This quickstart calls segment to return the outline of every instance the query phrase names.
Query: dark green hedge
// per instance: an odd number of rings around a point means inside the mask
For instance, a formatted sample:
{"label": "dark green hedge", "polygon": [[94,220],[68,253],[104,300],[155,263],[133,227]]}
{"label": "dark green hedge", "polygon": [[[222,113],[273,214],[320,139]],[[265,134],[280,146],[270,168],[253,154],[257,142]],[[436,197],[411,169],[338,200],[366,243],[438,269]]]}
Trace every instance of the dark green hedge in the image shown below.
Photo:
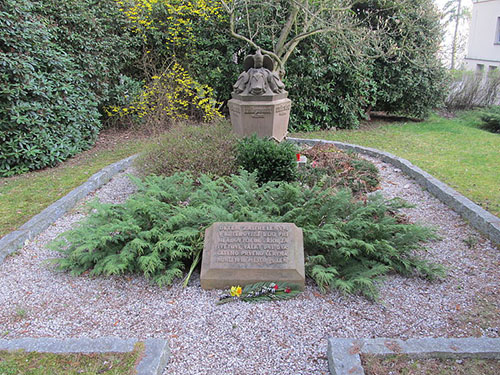
{"label": "dark green hedge", "polygon": [[100,1],[53,1],[6,0],[0,3],[0,176],[9,176],[54,165],[92,146],[101,127],[101,117],[99,109],[115,96],[125,97],[127,88],[120,75],[128,71],[135,54],[131,52],[131,40],[128,36],[123,39],[125,21],[112,0]]}

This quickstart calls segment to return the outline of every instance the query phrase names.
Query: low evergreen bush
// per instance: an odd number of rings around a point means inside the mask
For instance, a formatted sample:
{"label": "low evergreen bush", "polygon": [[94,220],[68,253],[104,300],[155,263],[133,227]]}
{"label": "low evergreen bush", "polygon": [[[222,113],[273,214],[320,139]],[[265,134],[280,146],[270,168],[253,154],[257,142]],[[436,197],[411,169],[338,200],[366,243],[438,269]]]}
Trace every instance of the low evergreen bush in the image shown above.
{"label": "low evergreen bush", "polygon": [[323,144],[318,144],[311,148],[302,152],[308,159],[308,164],[304,167],[299,169],[299,181],[310,186],[319,185],[325,188],[334,188],[339,189],[346,188],[351,190],[354,195],[363,195],[375,191],[379,183],[379,176],[377,168],[370,162],[360,158],[355,154],[342,151],[333,145]]}
{"label": "low evergreen bush", "polygon": [[240,166],[249,172],[257,171],[257,182],[261,184],[271,181],[285,181],[290,182],[296,180],[297,176],[297,171],[296,154],[299,150],[294,144],[287,142],[276,143],[275,141],[257,137],[255,134],[250,137],[243,138],[238,144],[237,151],[237,161]]}
{"label": "low evergreen bush", "polygon": [[147,174],[163,175],[168,176],[177,172],[190,171],[196,175],[204,173],[219,176],[229,175],[237,171],[236,156],[236,150],[237,140],[228,122],[222,121],[216,123],[199,125],[193,125],[179,124],[173,128],[139,158],[138,163],[140,170]]}
{"label": "low evergreen bush", "polygon": [[60,270],[70,270],[75,276],[89,270],[91,275],[109,275],[133,272],[143,274],[160,285],[168,285],[199,263],[203,246],[205,229],[215,222],[281,222],[294,223],[303,230],[307,273],[323,291],[334,287],[346,293],[361,293],[373,299],[378,293],[374,283],[376,278],[389,272],[432,278],[443,275],[442,268],[416,256],[415,250],[423,250],[421,243],[434,237],[433,231],[425,227],[397,222],[394,213],[405,205],[399,200],[385,201],[381,195],[370,196],[366,202],[355,202],[347,190],[336,193],[315,187],[309,189],[297,183],[269,182],[259,186],[256,173],[250,174],[242,169],[241,174],[213,179],[205,174],[196,179],[189,173],[178,173],[169,177],[149,176],[143,181],[134,179],[140,189],[122,205],[93,203],[94,212],[78,227],[64,234],[50,246],[64,255],[53,260]]}
{"label": "low evergreen bush", "polygon": [[483,122],[482,127],[483,128],[494,133],[500,133],[500,106],[493,106],[482,112],[481,117],[480,117]]}

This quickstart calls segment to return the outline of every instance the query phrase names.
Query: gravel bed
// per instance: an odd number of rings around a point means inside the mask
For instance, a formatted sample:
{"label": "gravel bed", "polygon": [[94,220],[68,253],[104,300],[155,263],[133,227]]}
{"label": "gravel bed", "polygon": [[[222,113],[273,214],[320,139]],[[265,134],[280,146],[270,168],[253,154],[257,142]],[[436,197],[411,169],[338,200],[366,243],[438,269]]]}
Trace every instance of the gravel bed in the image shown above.
{"label": "gravel bed", "polygon": [[[358,296],[343,296],[336,291],[323,295],[309,282],[303,294],[293,300],[259,304],[234,303],[218,306],[214,305],[222,291],[203,291],[199,285],[199,275],[194,275],[187,289],[177,285],[167,288],[158,288],[140,276],[106,277],[73,277],[66,273],[56,272],[47,260],[58,255],[44,248],[48,242],[80,221],[88,211],[83,204],[57,221],[34,240],[0,264],[0,338],[45,337],[66,338],[85,337],[96,338],[107,336],[168,339],[171,350],[171,359],[164,374],[328,374],[326,350],[328,336],[360,338],[388,337],[395,338],[488,336],[499,337],[498,317],[499,307],[500,253],[497,248],[466,224],[461,218],[390,165],[374,160],[382,173],[382,193],[388,197],[400,196],[418,207],[403,210],[412,222],[419,222],[437,227],[442,240],[430,243],[426,257],[447,266],[449,276],[442,282],[430,282],[390,275],[380,285],[380,302],[374,303]],[[134,189],[125,174],[135,172],[130,169],[117,176],[87,199],[97,196],[101,201],[122,202]],[[485,306],[479,301],[490,301]],[[490,319],[492,313],[497,319]]]}

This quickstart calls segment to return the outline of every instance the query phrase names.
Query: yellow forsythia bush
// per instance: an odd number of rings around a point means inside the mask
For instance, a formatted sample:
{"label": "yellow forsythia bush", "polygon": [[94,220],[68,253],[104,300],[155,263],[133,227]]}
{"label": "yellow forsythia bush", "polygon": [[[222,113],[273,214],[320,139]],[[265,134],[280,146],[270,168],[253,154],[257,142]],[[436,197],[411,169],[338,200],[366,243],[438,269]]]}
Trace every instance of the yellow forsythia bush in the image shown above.
{"label": "yellow forsythia bush", "polygon": [[[165,34],[166,50],[170,52],[171,60],[167,68],[159,75],[152,76],[150,81],[144,87],[142,92],[130,105],[123,107],[114,106],[105,108],[109,116],[125,116],[132,115],[142,119],[147,117],[166,118],[173,120],[185,120],[191,118],[202,121],[210,122],[223,116],[219,111],[221,104],[214,99],[213,90],[210,86],[201,84],[194,79],[175,58],[176,47],[187,44],[192,37],[192,24],[198,18],[218,17],[220,13],[220,3],[211,1],[199,0],[186,1],[182,0],[139,0],[123,1],[115,0],[123,13],[128,17],[135,27],[134,32],[141,33],[147,45],[147,33],[158,28]],[[155,7],[162,7],[162,18],[156,17]],[[152,51],[146,51],[147,55]]]}

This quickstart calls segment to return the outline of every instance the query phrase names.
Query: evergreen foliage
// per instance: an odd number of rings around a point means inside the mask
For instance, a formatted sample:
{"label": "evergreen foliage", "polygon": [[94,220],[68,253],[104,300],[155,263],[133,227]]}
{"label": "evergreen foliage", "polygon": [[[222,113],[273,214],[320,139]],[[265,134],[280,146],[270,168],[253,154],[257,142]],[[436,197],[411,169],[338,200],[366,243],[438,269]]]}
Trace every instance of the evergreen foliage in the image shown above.
{"label": "evergreen foliage", "polygon": [[[442,101],[445,90],[445,72],[436,55],[440,40],[439,16],[431,0],[356,0],[348,19],[337,19],[338,24],[350,19],[349,27],[341,27],[341,32],[311,35],[299,43],[286,63],[284,82],[294,104],[291,113],[290,127],[295,131],[306,131],[335,128],[356,128],[370,110],[379,110],[419,117],[423,117]],[[203,1],[133,0],[135,12],[130,13],[144,37],[146,76],[159,75],[174,62],[180,66],[203,87],[211,87],[213,91],[205,90],[205,96],[224,104],[221,109],[226,113],[232,87],[241,71],[245,56],[255,52],[249,45],[232,37],[229,31],[229,18],[218,0]],[[253,30],[251,40],[271,51],[288,17],[287,9],[291,9],[294,2],[286,1],[278,2],[260,1],[256,2],[239,2],[239,6],[249,9],[249,16],[235,19],[237,30],[245,30],[247,26],[264,25]],[[379,45],[373,46],[369,41],[369,35],[377,33],[380,28],[386,29]],[[334,3],[326,2],[327,7]]]}
{"label": "evergreen foliage", "polygon": [[483,123],[482,126],[485,129],[494,133],[500,133],[500,106],[492,106],[482,112],[481,117],[480,117]]}
{"label": "evergreen foliage", "polygon": [[0,176],[8,176],[55,165],[71,156],[91,147],[94,143],[101,127],[100,108],[118,96],[122,101],[129,87],[121,77],[133,63],[135,54],[131,50],[134,39],[123,29],[126,24],[112,0],[101,1],[96,5],[94,1],[4,0],[0,6]]}
{"label": "evergreen foliage", "polygon": [[387,34],[382,43],[382,49],[388,52],[371,62],[372,70],[371,77],[376,88],[374,110],[398,113],[419,118],[426,118],[432,109],[437,108],[444,100],[446,89],[446,71],[439,59],[438,53],[442,39],[440,16],[433,0],[358,0],[355,6],[358,16],[375,31],[384,26]]}
{"label": "evergreen foliage", "polygon": [[30,1],[24,0],[19,1],[7,0],[0,4],[0,117],[0,176],[9,176],[53,165],[91,146],[96,139],[100,126],[96,99],[78,66],[56,42],[54,26],[34,14],[34,5]]}
{"label": "evergreen foliage", "polygon": [[237,151],[237,161],[240,166],[249,172],[257,171],[257,181],[261,184],[271,181],[286,181],[288,182],[295,181],[297,177],[297,171],[296,154],[298,150],[294,144],[287,142],[276,143],[275,141],[257,137],[255,134],[250,137],[243,138],[238,144]]}
{"label": "evergreen foliage", "polygon": [[140,190],[122,205],[93,203],[94,212],[78,227],[63,235],[50,246],[65,256],[54,260],[60,270],[68,270],[77,275],[89,270],[92,275],[140,272],[160,285],[168,285],[181,276],[188,267],[194,268],[202,250],[205,229],[215,222],[281,222],[294,223],[303,230],[306,256],[306,271],[322,290],[337,288],[347,293],[360,292],[370,297],[376,297],[375,278],[392,271],[407,275],[416,275],[428,278],[442,275],[442,268],[416,256],[414,251],[422,249],[421,242],[434,237],[432,230],[418,225],[400,224],[393,213],[405,205],[400,200],[385,201],[381,195],[370,196],[366,202],[355,202],[347,190],[336,194],[314,187],[310,189],[295,183],[271,182],[258,186],[256,173],[241,171],[240,175],[213,179],[206,175],[195,178],[188,173],[178,173],[168,177],[151,176],[142,181],[135,179]]}
{"label": "evergreen foliage", "polygon": [[375,104],[376,87],[372,74],[372,65],[365,57],[353,54],[340,35],[318,35],[302,41],[287,64],[287,73],[284,79],[289,96],[293,103],[290,119],[290,128],[296,131],[311,131],[336,128],[345,129],[358,128],[360,118],[365,118],[366,109]]}
{"label": "evergreen foliage", "polygon": [[101,115],[104,115],[104,107],[119,104],[127,104],[137,95],[142,83],[142,78],[139,70],[136,66],[141,55],[141,38],[133,32],[129,20],[120,12],[119,7],[114,0],[101,0],[97,2],[93,0],[33,0],[36,4],[36,13],[45,18],[55,25],[53,37],[65,52],[77,65],[95,96]]}

